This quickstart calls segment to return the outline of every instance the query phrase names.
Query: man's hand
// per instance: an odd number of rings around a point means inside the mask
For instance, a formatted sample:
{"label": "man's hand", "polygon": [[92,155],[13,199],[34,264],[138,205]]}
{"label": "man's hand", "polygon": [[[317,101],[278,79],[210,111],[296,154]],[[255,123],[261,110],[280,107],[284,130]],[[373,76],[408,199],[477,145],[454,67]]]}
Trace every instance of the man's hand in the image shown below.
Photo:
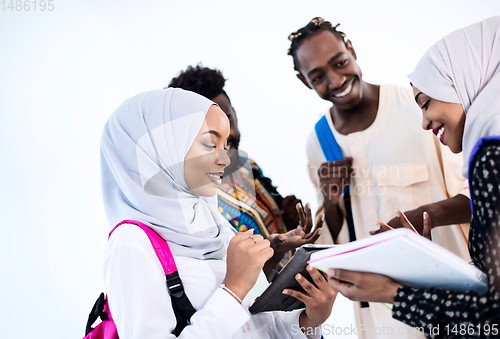
{"label": "man's hand", "polygon": [[337,239],[343,224],[344,216],[339,206],[339,202],[345,186],[350,183],[350,179],[353,174],[352,164],[353,160],[351,157],[347,157],[343,160],[324,163],[321,165],[317,173],[319,178],[320,189],[323,196],[323,207],[324,209],[326,222],[328,226],[332,237],[334,241]]}
{"label": "man's hand", "polygon": [[353,159],[350,157],[346,157],[345,159],[336,161],[323,163],[318,170],[318,174],[321,191],[326,202],[327,199],[332,205],[337,205],[344,189],[346,185],[348,185],[353,172],[352,167],[352,163]]}

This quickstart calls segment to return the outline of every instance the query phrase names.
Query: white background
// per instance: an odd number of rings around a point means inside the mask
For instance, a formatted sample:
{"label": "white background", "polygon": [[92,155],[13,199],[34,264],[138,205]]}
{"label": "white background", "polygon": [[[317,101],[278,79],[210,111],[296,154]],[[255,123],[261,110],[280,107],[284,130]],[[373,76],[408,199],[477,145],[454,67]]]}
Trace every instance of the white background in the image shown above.
{"label": "white background", "polygon": [[[99,141],[102,128],[109,115],[127,98],[140,92],[163,87],[182,69],[200,62],[206,66],[220,68],[228,80],[226,89],[237,111],[242,135],[241,148],[257,161],[283,194],[294,194],[317,207],[316,197],[306,173],[305,139],[317,119],[330,106],[296,80],[291,58],[287,56],[288,34],[304,25],[314,16],[321,16],[340,26],[352,41],[366,82],[408,84],[407,76],[427,48],[440,38],[453,30],[500,13],[500,0],[364,1],[343,0],[315,1],[143,1],[53,0],[54,11],[12,11],[6,8],[11,0],[0,2],[0,181],[1,185],[0,284],[0,338],[82,338],[87,314],[102,288],[102,256],[109,229],[103,210],[100,189],[99,160]],[[351,304],[344,299],[339,299],[329,323],[338,326],[348,326],[353,320]]]}

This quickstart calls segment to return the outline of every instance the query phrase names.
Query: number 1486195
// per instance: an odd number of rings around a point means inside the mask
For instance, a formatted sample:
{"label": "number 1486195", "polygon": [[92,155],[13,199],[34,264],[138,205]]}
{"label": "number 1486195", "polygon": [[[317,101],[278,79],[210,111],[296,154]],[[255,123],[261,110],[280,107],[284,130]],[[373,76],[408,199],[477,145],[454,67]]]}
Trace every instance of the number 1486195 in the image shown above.
{"label": "number 1486195", "polygon": [[53,11],[55,7],[54,6],[54,0],[12,0],[10,1],[6,0],[2,0],[1,3],[3,11],[44,11]]}

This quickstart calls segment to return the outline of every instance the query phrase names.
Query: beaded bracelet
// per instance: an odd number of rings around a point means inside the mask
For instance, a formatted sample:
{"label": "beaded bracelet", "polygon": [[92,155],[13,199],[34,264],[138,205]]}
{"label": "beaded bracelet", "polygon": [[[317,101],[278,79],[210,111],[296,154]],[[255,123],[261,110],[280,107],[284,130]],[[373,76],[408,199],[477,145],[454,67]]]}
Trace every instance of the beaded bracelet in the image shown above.
{"label": "beaded bracelet", "polygon": [[224,284],[219,285],[219,287],[228,293],[234,298],[241,304],[242,304],[242,300],[232,291],[223,283]]}

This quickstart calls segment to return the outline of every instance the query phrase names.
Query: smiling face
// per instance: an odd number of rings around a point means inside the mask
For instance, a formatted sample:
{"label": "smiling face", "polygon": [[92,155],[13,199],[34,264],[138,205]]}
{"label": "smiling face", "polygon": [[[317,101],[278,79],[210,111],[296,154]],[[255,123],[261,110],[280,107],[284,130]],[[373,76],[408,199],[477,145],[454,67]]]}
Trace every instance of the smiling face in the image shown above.
{"label": "smiling face", "polygon": [[222,182],[222,177],[224,170],[230,163],[229,158],[226,153],[227,145],[227,139],[230,133],[230,123],[225,113],[216,105],[212,105],[207,114],[203,125],[187,154],[184,163],[184,174],[186,183],[191,192],[199,196],[213,196],[217,193],[217,188]]}
{"label": "smiling face", "polygon": [[361,88],[362,74],[360,69],[356,62],[356,55],[349,40],[346,44],[331,32],[325,30],[305,40],[297,51],[296,55],[300,68],[299,79],[308,87],[315,90],[318,95],[323,99],[332,102],[338,109],[345,110],[350,110],[356,108],[361,102],[363,93]]}
{"label": "smiling face", "polygon": [[448,146],[453,153],[460,153],[462,150],[462,141],[465,123],[465,115],[464,110],[461,104],[443,102],[432,98],[422,92],[413,86],[413,91],[415,99],[423,114],[422,127],[426,130],[432,130],[434,134],[438,137],[442,144]]}

